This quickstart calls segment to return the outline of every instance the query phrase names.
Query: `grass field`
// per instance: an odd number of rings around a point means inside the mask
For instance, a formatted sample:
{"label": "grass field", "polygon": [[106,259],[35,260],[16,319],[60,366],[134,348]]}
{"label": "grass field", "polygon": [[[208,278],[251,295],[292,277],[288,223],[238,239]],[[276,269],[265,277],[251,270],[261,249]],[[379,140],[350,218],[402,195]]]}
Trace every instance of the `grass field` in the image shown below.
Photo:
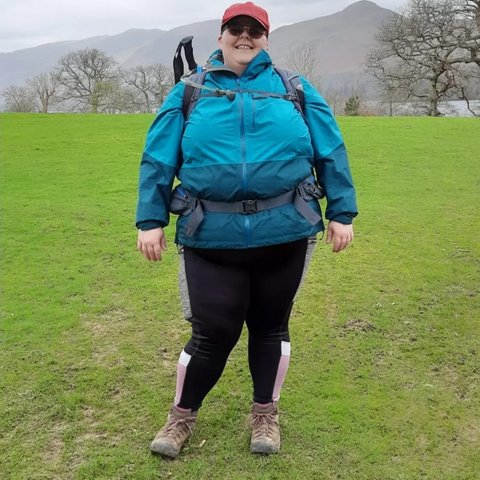
{"label": "grass field", "polygon": [[260,457],[248,454],[249,431],[244,420],[252,397],[244,335],[233,353],[223,377],[204,403],[194,436],[177,461],[168,461],[150,454],[148,444],[164,422],[173,397],[177,357],[189,337],[189,326],[182,318],[176,281],[178,258],[173,242],[174,226],[168,227],[169,251],[161,264],[148,264],[136,250],[135,211],[139,158],[152,116],[1,115],[1,251],[2,257],[1,348],[0,475],[1,480],[52,479],[177,479],[480,480],[480,121],[473,119],[382,118],[343,118],[339,120],[349,150],[361,213],[355,224],[355,243],[337,256],[321,242],[291,319],[292,361],[281,400],[282,450],[278,456]]}

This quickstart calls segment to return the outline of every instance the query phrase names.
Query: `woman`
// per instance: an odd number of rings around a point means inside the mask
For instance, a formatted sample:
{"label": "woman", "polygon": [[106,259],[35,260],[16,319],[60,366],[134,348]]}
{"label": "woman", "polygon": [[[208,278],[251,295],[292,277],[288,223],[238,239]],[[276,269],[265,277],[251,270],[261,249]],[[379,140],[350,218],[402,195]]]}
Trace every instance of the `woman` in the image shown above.
{"label": "woman", "polygon": [[[278,403],[290,356],[288,322],[293,302],[309,263],[317,233],[324,230],[318,199],[323,193],[327,196],[328,243],[334,242],[333,252],[342,251],[353,239],[352,220],[357,214],[356,200],[344,144],[332,113],[321,96],[305,79],[301,79],[305,97],[304,118],[291,100],[266,51],[270,26],[267,12],[250,2],[230,6],[223,16],[218,50],[209,61],[202,94],[185,122],[183,96],[188,77],[174,88],[163,105],[148,134],[141,165],[137,219],[139,251],[150,261],[160,261],[167,246],[163,229],[169,223],[169,204],[179,214],[175,239],[181,255],[180,285],[185,316],[192,324],[192,336],[180,356],[177,371],[177,392],[167,422],[151,444],[151,451],[175,458],[191,433],[202,401],[218,380],[246,322],[249,332],[248,358],[254,387],[251,414],[252,435],[250,449],[254,453],[277,453],[280,445]],[[172,196],[172,185],[176,175],[181,183]],[[315,169],[319,187],[311,174]]]}

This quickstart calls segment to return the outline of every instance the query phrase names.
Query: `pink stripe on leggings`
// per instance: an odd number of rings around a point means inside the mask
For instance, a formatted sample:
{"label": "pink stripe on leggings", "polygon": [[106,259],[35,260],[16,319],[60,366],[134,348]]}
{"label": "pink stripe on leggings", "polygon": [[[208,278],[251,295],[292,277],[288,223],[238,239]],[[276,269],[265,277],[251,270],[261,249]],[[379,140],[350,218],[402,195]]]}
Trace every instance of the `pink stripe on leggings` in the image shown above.
{"label": "pink stripe on leggings", "polygon": [[274,388],[273,397],[273,401],[276,402],[280,399],[280,391],[283,385],[285,379],[289,364],[290,358],[290,342],[282,342],[282,355],[279,364],[275,383]]}
{"label": "pink stripe on leggings", "polygon": [[176,390],[176,394],[174,403],[176,407],[180,402],[184,384],[186,373],[186,369],[190,360],[191,356],[182,351],[177,367],[177,377]]}

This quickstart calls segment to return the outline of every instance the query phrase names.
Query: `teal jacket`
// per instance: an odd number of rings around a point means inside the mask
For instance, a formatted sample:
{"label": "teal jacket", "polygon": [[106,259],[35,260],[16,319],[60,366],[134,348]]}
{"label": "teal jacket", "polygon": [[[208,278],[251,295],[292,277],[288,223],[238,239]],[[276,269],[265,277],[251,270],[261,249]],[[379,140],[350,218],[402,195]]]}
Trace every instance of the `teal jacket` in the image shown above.
{"label": "teal jacket", "polygon": [[[272,62],[267,52],[262,50],[252,61],[240,77],[232,71],[208,72],[204,86],[237,92],[233,100],[226,97],[201,96],[186,123],[183,114],[182,104],[185,84],[181,82],[176,85],[166,99],[148,133],[140,169],[139,196],[136,221],[137,227],[146,230],[160,226],[165,227],[169,222],[169,205],[174,181],[177,176],[185,190],[197,198],[219,202],[233,202],[250,199],[268,199],[294,189],[315,170],[318,183],[325,190],[327,201],[325,218],[349,225],[357,214],[356,198],[343,139],[332,112],[320,94],[302,77],[305,96],[305,120],[292,102],[281,98],[267,97],[250,91],[287,93],[284,84],[272,66]],[[206,216],[193,236],[188,238],[183,231],[190,216],[181,216],[177,218],[176,243],[192,247],[239,249],[285,243],[301,239],[324,230],[323,220],[312,226],[291,203],[250,215],[231,213],[204,212]],[[319,214],[320,208],[317,199],[308,203]],[[213,65],[224,65],[218,60],[212,60]]]}

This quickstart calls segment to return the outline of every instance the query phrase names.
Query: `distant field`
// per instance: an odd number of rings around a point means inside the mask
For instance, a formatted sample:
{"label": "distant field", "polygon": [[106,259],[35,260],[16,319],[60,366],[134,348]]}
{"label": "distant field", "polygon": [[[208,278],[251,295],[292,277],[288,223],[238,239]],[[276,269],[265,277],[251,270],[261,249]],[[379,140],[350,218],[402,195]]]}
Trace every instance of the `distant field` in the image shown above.
{"label": "distant field", "polygon": [[169,461],[150,455],[148,444],[164,422],[174,395],[176,361],[190,331],[182,317],[176,281],[178,258],[173,242],[174,226],[168,227],[169,251],[161,264],[149,264],[137,253],[134,223],[139,160],[147,129],[154,116],[28,115],[0,115],[1,193],[1,343],[0,476],[1,480],[184,479],[466,480],[480,479],[480,121],[471,119],[387,118],[340,118],[357,186],[360,214],[355,224],[355,243],[337,256],[321,242],[291,320],[292,360],[281,402],[283,442],[279,456],[258,457],[248,454],[249,431],[244,420],[252,397],[244,335],[233,353],[223,377],[205,403],[193,438],[178,460]]}

